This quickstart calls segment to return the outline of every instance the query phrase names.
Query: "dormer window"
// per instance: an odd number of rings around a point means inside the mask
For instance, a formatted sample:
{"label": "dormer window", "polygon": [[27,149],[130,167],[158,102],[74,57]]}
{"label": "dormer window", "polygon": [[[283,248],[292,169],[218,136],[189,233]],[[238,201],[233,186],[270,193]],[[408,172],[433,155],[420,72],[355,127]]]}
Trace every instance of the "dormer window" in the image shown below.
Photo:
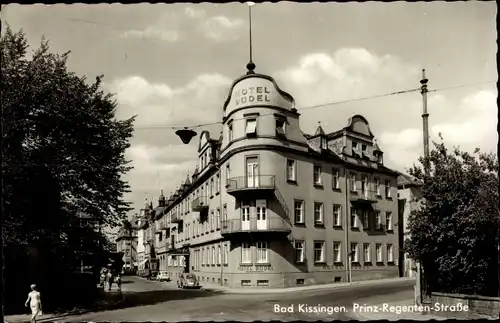
{"label": "dormer window", "polygon": [[251,119],[247,119],[246,122],[246,135],[249,136],[256,136],[256,133],[257,119],[253,118]]}
{"label": "dormer window", "polygon": [[279,136],[285,136],[286,134],[286,119],[284,118],[279,117],[277,118],[276,119],[276,135]]}
{"label": "dormer window", "polygon": [[368,145],[362,144],[362,151],[365,152],[366,152],[367,146]]}
{"label": "dormer window", "polygon": [[326,150],[327,148],[327,142],[326,138],[322,137],[321,138],[321,149]]}
{"label": "dormer window", "polygon": [[352,148],[354,149],[358,149],[358,143],[356,142],[352,142]]}
{"label": "dormer window", "polygon": [[204,156],[203,154],[201,157],[201,168],[204,168],[205,165]]}
{"label": "dormer window", "polygon": [[232,123],[228,125],[228,142],[231,142],[233,139],[233,125]]}

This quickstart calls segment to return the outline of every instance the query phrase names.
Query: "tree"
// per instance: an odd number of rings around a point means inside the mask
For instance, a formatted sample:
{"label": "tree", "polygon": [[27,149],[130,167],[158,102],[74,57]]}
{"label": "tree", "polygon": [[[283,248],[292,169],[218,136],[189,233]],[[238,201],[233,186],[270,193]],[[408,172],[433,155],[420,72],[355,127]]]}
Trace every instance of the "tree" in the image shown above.
{"label": "tree", "polygon": [[[126,120],[117,120],[115,116],[117,104],[112,95],[101,90],[102,75],[93,82],[88,82],[86,78],[78,76],[67,70],[67,60],[70,53],[58,54],[50,53],[48,41],[43,38],[39,48],[34,51],[31,58],[27,57],[28,44],[25,35],[22,31],[15,33],[7,26],[5,34],[0,40],[2,76],[1,80],[2,110],[2,172],[3,186],[2,199],[4,220],[2,230],[6,264],[6,282],[20,280],[17,276],[24,270],[38,271],[42,277],[56,269],[65,270],[75,260],[74,250],[81,245],[81,238],[92,239],[85,231],[77,229],[76,214],[81,211],[104,225],[116,226],[130,209],[130,203],[123,200],[123,194],[129,191],[129,186],[121,177],[131,169],[125,155],[133,130],[134,117]],[[31,260],[40,259],[36,266]]]}
{"label": "tree", "polygon": [[428,282],[435,291],[450,292],[470,292],[496,295],[498,288],[497,269],[498,257],[499,199],[498,159],[495,155],[482,153],[477,148],[472,155],[457,148],[450,152],[443,143],[434,143],[434,148],[427,159],[420,158],[420,163],[428,166],[428,175],[423,167],[415,166],[408,173],[422,182],[422,198],[418,199],[421,207],[410,214],[408,224],[411,238],[406,240],[404,248],[411,258],[419,261],[423,264]]}

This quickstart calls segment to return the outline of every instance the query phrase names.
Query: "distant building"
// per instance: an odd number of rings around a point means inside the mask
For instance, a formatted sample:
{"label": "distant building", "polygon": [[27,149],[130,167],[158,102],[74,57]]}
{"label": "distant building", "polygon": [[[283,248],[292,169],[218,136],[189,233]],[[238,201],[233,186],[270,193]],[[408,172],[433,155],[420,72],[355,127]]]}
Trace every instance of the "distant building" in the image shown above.
{"label": "distant building", "polygon": [[169,197],[164,206],[155,209],[156,235],[155,243],[161,270],[169,271],[174,277],[183,271],[197,273],[202,283],[217,283],[232,287],[278,287],[364,280],[397,277],[398,229],[394,224],[398,212],[397,189],[397,178],[399,174],[384,166],[383,155],[365,118],[357,114],[349,119],[345,128],[327,134],[320,125],[313,136],[304,134],[299,126],[299,117],[293,97],[279,88],[273,78],[250,72],[233,83],[223,111],[223,130],[219,138],[214,140],[206,130],[200,134],[198,147],[199,161],[197,170]]}
{"label": "distant building", "polygon": [[[399,245],[403,246],[405,240],[410,237],[408,226],[408,219],[411,212],[418,209],[419,205],[415,199],[421,197],[421,183],[410,176],[400,172],[397,180],[398,186],[398,214],[399,238]],[[400,271],[400,275],[404,277],[415,277],[416,272],[412,261],[402,250],[399,254]]]}
{"label": "distant building", "polygon": [[116,252],[123,252],[124,271],[132,271],[138,267],[137,248],[138,243],[138,239],[137,228],[133,227],[128,228],[123,227],[117,232],[116,243]]}

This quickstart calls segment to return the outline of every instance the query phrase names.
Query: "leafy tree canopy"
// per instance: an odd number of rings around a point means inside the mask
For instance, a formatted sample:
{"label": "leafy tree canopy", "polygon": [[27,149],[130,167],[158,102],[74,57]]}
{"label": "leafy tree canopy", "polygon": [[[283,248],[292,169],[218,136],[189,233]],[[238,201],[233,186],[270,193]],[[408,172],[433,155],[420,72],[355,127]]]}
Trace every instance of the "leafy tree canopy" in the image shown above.
{"label": "leafy tree canopy", "polygon": [[411,213],[408,220],[408,226],[411,238],[405,241],[404,248],[411,258],[422,262],[426,271],[431,277],[435,277],[435,283],[450,292],[454,292],[465,286],[486,286],[491,282],[496,281],[498,251],[499,199],[498,158],[493,154],[481,153],[477,148],[472,155],[457,148],[449,151],[443,143],[434,143],[434,148],[427,159],[420,157],[420,163],[428,166],[414,166],[408,173],[423,183],[421,190],[422,197],[416,200],[421,207]]}

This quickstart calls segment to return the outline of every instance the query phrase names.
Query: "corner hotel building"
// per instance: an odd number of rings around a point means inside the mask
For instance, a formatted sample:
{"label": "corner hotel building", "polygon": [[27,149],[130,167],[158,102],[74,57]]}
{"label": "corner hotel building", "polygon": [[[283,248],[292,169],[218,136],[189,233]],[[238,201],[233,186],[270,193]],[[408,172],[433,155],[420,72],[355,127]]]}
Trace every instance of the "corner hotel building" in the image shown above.
{"label": "corner hotel building", "polygon": [[214,140],[206,130],[200,134],[198,143],[199,161],[196,171],[167,199],[161,194],[158,207],[150,211],[155,215],[154,236],[154,254],[160,270],[168,271],[174,279],[182,272],[194,272],[202,283],[222,284],[232,288],[259,287],[281,287],[397,277],[398,233],[392,219],[397,219],[397,173],[383,166],[383,154],[376,142],[366,119],[358,114],[349,119],[345,128],[326,134],[320,124],[313,136],[304,134],[299,127],[299,114],[296,109],[293,97],[279,88],[273,77],[253,73],[252,63],[248,72],[233,83],[223,108],[222,131],[220,138]]}

